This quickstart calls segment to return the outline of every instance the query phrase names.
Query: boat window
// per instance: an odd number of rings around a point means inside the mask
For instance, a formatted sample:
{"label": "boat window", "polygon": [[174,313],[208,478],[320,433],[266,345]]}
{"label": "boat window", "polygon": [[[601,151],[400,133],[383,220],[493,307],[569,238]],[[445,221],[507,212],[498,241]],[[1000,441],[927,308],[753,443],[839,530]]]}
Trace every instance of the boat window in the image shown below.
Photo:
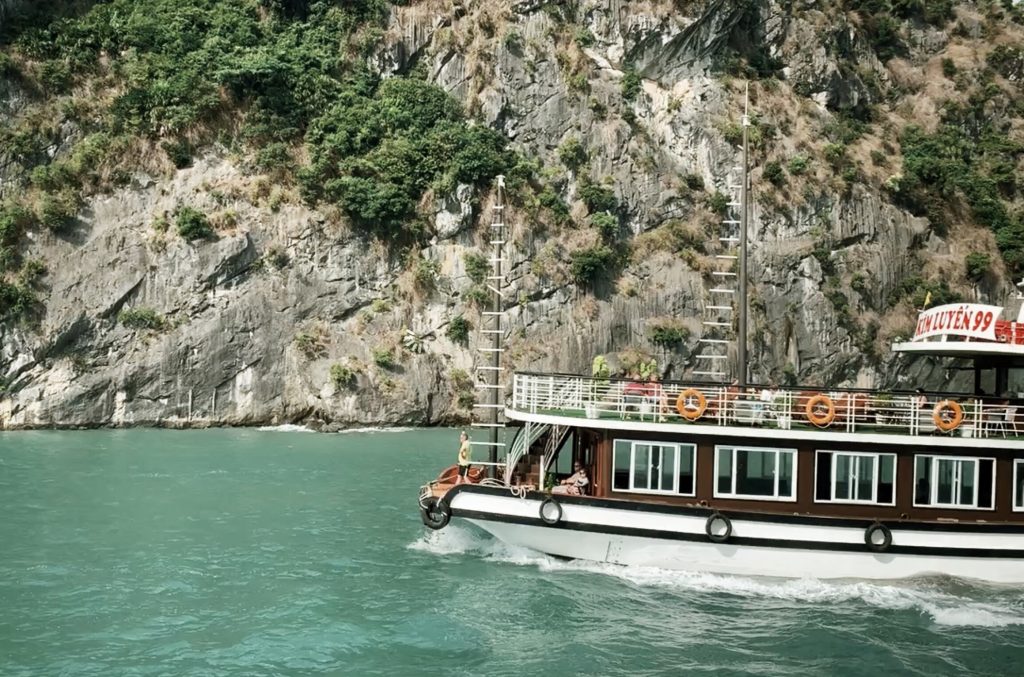
{"label": "boat window", "polygon": [[1018,459],[1014,461],[1014,511],[1024,511],[1024,459]]}
{"label": "boat window", "polygon": [[917,455],[915,459],[915,478],[914,505],[925,507],[946,507],[976,509],[990,509],[994,507],[995,461],[990,458],[969,458],[923,455]]}
{"label": "boat window", "polygon": [[743,447],[719,446],[716,450],[716,476],[715,497],[725,497],[796,501],[796,470],[795,466],[796,450]]}
{"label": "boat window", "polygon": [[894,498],[896,455],[818,450],[816,457],[815,501],[822,502],[859,503],[890,505],[894,505]]}
{"label": "boat window", "polygon": [[616,440],[614,444],[613,475],[613,490],[625,492],[694,495],[695,481],[696,445],[652,441]]}

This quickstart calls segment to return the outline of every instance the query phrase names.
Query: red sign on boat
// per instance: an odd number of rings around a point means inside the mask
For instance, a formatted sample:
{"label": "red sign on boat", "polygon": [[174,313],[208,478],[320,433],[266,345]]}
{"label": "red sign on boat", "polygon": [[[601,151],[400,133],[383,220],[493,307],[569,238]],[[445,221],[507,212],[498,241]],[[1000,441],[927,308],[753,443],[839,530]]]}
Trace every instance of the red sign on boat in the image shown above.
{"label": "red sign on boat", "polygon": [[917,323],[914,340],[918,340],[938,335],[954,335],[989,341],[997,341],[996,324],[1002,308],[998,306],[964,303],[944,305],[921,311]]}

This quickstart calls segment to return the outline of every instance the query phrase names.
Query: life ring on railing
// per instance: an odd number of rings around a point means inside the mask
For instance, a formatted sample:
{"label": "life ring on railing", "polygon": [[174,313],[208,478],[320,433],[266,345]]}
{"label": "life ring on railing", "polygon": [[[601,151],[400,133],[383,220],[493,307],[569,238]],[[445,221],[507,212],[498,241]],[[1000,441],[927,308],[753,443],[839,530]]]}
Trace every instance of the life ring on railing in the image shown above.
{"label": "life ring on railing", "polygon": [[963,420],[964,416],[962,407],[955,401],[947,399],[936,404],[934,408],[932,417],[935,425],[938,429],[944,432],[949,432],[959,427]]}
{"label": "life ring on railing", "polygon": [[892,545],[892,534],[888,527],[877,521],[866,527],[864,539],[865,543],[870,549],[876,552],[884,552]]}
{"label": "life ring on railing", "polygon": [[807,402],[804,409],[807,419],[814,425],[818,427],[825,427],[832,423],[835,418],[836,412],[836,408],[834,402],[826,395],[819,393],[810,398]]}
{"label": "life ring on railing", "polygon": [[726,542],[732,536],[732,524],[730,519],[716,510],[708,517],[705,527],[706,534],[711,541],[718,543]]}
{"label": "life ring on railing", "polygon": [[688,420],[693,421],[699,419],[705,412],[707,408],[707,401],[706,397],[700,390],[693,388],[688,388],[680,393],[676,401],[676,408],[679,414]]}
{"label": "life ring on railing", "polygon": [[430,529],[437,530],[444,528],[450,521],[452,514],[450,506],[444,501],[431,496],[425,503],[421,504],[421,522]]}
{"label": "life ring on railing", "polygon": [[[558,523],[561,519],[563,514],[561,505],[557,501],[552,498],[547,498],[539,505],[539,517],[545,524],[554,525]],[[549,506],[553,508],[553,511],[548,509]]]}

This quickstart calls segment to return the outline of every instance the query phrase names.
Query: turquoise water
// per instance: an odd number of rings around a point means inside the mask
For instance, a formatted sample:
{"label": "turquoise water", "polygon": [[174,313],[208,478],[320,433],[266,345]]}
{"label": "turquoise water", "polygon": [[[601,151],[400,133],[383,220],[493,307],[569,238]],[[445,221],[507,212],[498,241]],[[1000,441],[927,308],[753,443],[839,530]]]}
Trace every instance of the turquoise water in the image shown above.
{"label": "turquoise water", "polygon": [[939,578],[887,584],[749,579],[558,561],[529,551],[505,547],[463,524],[428,534],[416,515],[416,487],[455,458],[456,433],[440,430],[327,435],[249,430],[131,431],[0,433],[0,675],[443,675],[914,674],[1024,675],[1024,591]]}

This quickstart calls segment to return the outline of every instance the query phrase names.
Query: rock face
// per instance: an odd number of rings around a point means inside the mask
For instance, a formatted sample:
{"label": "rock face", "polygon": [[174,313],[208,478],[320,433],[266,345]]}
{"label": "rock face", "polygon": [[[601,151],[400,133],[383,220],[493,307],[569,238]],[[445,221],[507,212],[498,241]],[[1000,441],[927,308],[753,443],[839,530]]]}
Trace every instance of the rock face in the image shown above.
{"label": "rock face", "polygon": [[[570,137],[583,141],[591,179],[611,187],[621,207],[617,216],[637,248],[616,279],[582,290],[566,275],[568,254],[587,240],[581,228],[539,233],[524,212],[510,216],[508,368],[587,373],[593,356],[632,348],[649,352],[669,378],[683,377],[693,365],[719,220],[702,205],[735,178],[741,155],[727,131],[740,120],[741,89],[711,71],[723,45],[750,37],[785,64],[786,80],[772,88],[755,86],[755,110],[771,124],[772,158],[808,156],[812,169],[770,195],[756,170],[751,232],[752,370],[757,380],[780,379],[785,372],[814,383],[905,385],[912,376],[937,386],[946,376],[930,365],[907,365],[884,355],[879,346],[907,328],[913,311],[899,295],[902,282],[926,267],[938,271],[956,246],[935,236],[929,223],[896,207],[871,181],[839,186],[817,154],[822,146],[800,120],[829,121],[834,111],[862,106],[875,96],[864,76],[889,77],[846,18],[826,17],[813,2],[761,2],[758,34],[748,36],[731,3],[709,2],[691,16],[668,3],[582,0],[571,19],[593,39],[569,41],[549,3],[507,0],[445,14],[428,3],[394,10],[387,40],[372,61],[384,76],[401,71],[414,61],[427,64],[430,77],[507,135],[522,155],[562,171],[561,192],[581,224],[580,172],[561,168],[557,151]],[[245,174],[241,163],[214,147],[197,163],[168,177],[136,176],[127,187],[88,200],[70,236],[35,233],[28,252],[46,259],[48,295],[39,327],[0,323],[0,372],[7,392],[0,400],[0,427],[127,425],[245,425],[306,422],[327,426],[447,422],[468,416],[466,378],[478,357],[470,347],[454,341],[445,333],[452,318],[463,315],[479,328],[480,314],[462,296],[472,285],[463,255],[485,249],[491,197],[463,186],[426,206],[435,231],[431,243],[409,261],[348,231],[335,215],[306,206],[288,192],[268,200],[265,179]],[[214,214],[218,238],[186,242],[168,222],[183,204]],[[686,343],[667,348],[651,344],[649,328],[668,317],[690,329]],[[707,245],[641,247],[678,222],[689,225]],[[151,327],[131,328],[124,312],[152,311]],[[859,56],[860,71],[850,72],[835,57],[837,48]],[[998,304],[1008,296],[1005,284],[974,292]],[[624,79],[639,74],[641,86],[632,99],[623,98]],[[484,16],[497,25],[490,39],[474,29]],[[417,261],[429,262],[434,279],[416,280]],[[402,349],[406,335],[415,336],[421,352]]]}

